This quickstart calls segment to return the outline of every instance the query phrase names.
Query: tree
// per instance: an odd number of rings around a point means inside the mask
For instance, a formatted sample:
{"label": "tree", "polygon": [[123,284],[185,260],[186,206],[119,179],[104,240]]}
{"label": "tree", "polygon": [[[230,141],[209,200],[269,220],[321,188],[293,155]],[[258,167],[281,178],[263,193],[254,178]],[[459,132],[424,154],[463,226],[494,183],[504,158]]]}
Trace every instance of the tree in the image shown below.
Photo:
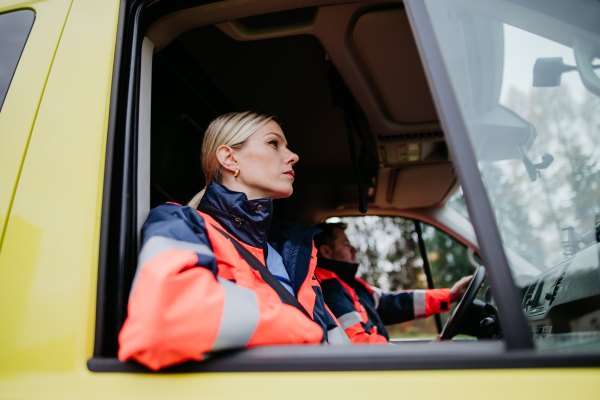
{"label": "tree", "polygon": [[348,224],[347,234],[352,245],[358,249],[357,258],[360,265],[358,276],[371,285],[382,287],[387,290],[395,290],[421,288],[423,286],[421,277],[422,273],[422,260],[420,255],[413,220],[396,217],[352,217],[342,218],[342,221]]}
{"label": "tree", "polygon": [[431,266],[433,282],[436,288],[449,288],[462,277],[470,275],[474,272],[474,267],[470,264],[466,247],[452,238],[447,234],[429,225],[423,224],[423,237],[429,261]]}
{"label": "tree", "polygon": [[563,259],[561,240],[566,239],[562,229],[572,225],[579,234],[585,233],[596,224],[600,213],[600,171],[598,167],[598,158],[600,154],[600,99],[585,90],[580,102],[575,98],[567,85],[554,88],[532,88],[528,93],[512,88],[507,95],[507,106],[529,121],[537,129],[537,137],[530,151],[532,160],[539,160],[544,152],[552,154],[555,160],[548,168],[542,171],[539,179],[532,183],[526,177],[521,159],[482,166],[482,170],[496,214],[497,221],[506,244],[540,267],[550,267]]}

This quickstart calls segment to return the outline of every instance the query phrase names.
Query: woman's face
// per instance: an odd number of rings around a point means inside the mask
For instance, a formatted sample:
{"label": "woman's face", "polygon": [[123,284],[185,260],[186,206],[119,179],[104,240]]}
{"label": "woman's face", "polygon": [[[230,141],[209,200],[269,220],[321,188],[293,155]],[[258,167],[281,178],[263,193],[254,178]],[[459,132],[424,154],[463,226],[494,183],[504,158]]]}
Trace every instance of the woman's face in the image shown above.
{"label": "woman's face", "polygon": [[240,150],[233,150],[233,156],[239,168],[239,174],[237,178],[228,178],[231,183],[230,189],[246,193],[249,199],[263,198],[267,197],[273,199],[289,197],[293,191],[294,174],[293,165],[299,160],[298,156],[287,148],[288,143],[282,130],[276,122],[270,120],[251,136]]}

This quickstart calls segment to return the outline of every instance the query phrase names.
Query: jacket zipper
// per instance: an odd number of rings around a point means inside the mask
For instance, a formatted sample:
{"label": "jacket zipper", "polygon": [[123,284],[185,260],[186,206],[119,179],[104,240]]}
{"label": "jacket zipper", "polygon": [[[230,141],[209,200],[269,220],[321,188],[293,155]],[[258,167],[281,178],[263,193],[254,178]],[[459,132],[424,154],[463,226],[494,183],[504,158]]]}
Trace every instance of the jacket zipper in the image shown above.
{"label": "jacket zipper", "polygon": [[211,213],[213,213],[231,221],[235,222],[238,228],[240,228],[242,224],[245,220],[241,218],[237,217],[234,217],[228,214],[214,208],[207,206],[199,205],[197,208],[198,210],[205,211],[210,214]]}
{"label": "jacket zipper", "polygon": [[269,198],[270,204],[270,211],[268,220],[267,225],[267,230],[266,228],[263,244],[263,251],[264,255],[265,267],[267,266],[268,248],[268,245],[267,238],[271,223],[273,214],[273,200]]}

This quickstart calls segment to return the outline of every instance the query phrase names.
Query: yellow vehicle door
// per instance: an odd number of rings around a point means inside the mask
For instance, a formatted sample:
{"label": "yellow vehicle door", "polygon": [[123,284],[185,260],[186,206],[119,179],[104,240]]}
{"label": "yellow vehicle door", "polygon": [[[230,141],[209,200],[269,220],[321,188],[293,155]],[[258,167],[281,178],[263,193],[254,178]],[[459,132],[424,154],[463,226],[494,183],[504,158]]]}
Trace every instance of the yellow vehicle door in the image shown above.
{"label": "yellow vehicle door", "polygon": [[89,280],[98,255],[96,223],[99,219],[108,106],[119,6],[118,1],[97,2],[53,0],[25,2],[21,1],[0,2],[1,11],[27,8],[35,12],[35,21],[0,116],[0,178],[2,215],[11,203],[6,223],[3,245],[0,254],[0,318],[3,322],[0,337],[0,375],[26,370],[61,371],[74,366],[76,354],[85,353],[86,344],[77,333],[86,329],[91,298]]}
{"label": "yellow vehicle door", "polygon": [[[43,1],[32,1],[25,4],[20,1],[0,2],[0,9],[2,45],[0,56],[2,63],[0,70],[0,85],[4,84],[6,92],[0,88],[0,98],[5,93],[4,102],[0,101],[0,249],[2,245],[7,222],[33,127],[38,113],[40,101],[45,89],[48,76],[71,4],[71,0],[59,0],[50,3]],[[6,64],[12,61],[11,66]]]}

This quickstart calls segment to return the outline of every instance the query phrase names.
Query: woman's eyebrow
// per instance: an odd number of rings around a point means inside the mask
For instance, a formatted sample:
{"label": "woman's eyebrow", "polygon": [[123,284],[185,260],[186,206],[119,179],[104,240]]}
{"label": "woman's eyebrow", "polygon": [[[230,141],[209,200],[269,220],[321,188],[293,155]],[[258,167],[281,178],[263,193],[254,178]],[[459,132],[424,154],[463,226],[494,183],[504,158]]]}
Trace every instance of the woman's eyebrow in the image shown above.
{"label": "woman's eyebrow", "polygon": [[277,136],[283,143],[284,141],[286,148],[288,144],[288,143],[286,139],[283,136],[278,133],[274,132],[270,132],[267,134],[271,134]]}

